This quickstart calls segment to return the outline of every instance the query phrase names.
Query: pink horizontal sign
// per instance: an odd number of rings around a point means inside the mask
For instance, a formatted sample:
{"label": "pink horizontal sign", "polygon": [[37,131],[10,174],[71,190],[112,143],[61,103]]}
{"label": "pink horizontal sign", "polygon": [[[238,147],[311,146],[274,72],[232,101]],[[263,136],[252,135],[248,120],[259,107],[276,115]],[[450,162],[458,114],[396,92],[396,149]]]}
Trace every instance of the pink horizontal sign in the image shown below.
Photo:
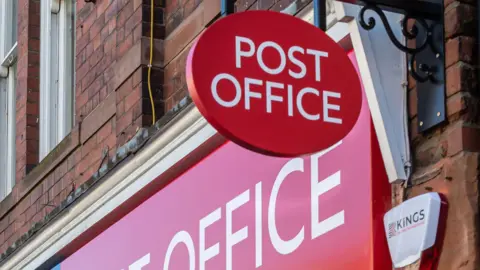
{"label": "pink horizontal sign", "polygon": [[[274,158],[255,153],[229,142],[219,148],[198,164],[179,177],[61,263],[60,270],[100,269],[104,270],[139,269],[201,270],[210,269],[270,269],[274,270],[313,269],[343,270],[348,269],[372,269],[390,258],[377,259],[373,246],[387,254],[386,244],[374,238],[375,233],[382,238],[383,228],[374,224],[375,211],[372,184],[376,168],[383,174],[383,163],[373,164],[375,160],[380,160],[378,153],[373,151],[370,114],[364,98],[360,118],[354,128],[345,139],[326,152],[300,158]],[[388,202],[390,194],[385,193],[385,197]]]}

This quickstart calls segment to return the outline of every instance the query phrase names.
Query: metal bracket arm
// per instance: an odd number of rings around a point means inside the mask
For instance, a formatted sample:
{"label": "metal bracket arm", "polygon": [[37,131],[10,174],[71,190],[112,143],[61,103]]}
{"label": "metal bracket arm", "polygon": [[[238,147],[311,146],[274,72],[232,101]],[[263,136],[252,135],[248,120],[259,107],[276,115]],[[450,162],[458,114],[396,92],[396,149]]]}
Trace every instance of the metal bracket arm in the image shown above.
{"label": "metal bracket arm", "polygon": [[[361,27],[366,30],[372,30],[376,25],[376,20],[373,15],[366,16],[366,11],[372,11],[379,17],[387,33],[389,38],[394,46],[407,54],[407,64],[409,73],[416,82],[417,96],[418,128],[419,132],[423,132],[445,121],[445,72],[444,49],[444,42],[443,3],[433,4],[432,9],[440,12],[440,14],[433,15],[429,14],[428,18],[438,18],[433,20],[428,19],[423,16],[418,15],[418,12],[413,14],[408,12],[409,10],[404,11],[405,16],[402,22],[402,33],[406,41],[406,45],[402,44],[394,34],[385,13],[374,1],[365,4],[360,11],[358,20]],[[409,47],[410,43],[414,43],[415,47]],[[412,27],[408,29],[409,23],[413,23]]]}

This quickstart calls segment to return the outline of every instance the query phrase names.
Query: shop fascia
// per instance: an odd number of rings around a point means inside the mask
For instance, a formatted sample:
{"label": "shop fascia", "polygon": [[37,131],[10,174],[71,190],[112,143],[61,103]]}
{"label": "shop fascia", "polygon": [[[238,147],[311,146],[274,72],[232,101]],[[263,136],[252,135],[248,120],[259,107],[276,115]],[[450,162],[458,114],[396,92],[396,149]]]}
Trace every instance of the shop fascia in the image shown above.
{"label": "shop fascia", "polygon": [[[215,135],[216,131],[211,127],[194,107],[190,106],[175,119],[163,135],[154,141],[121,168],[109,177],[119,181],[111,181],[107,179],[98,185],[89,195],[79,202],[69,211],[50,223],[48,229],[39,234],[1,266],[2,269],[35,269],[57,253],[63,247],[81,235],[88,228],[95,224],[108,214],[111,210],[117,208],[161,174],[167,172],[170,167],[178,162]],[[343,21],[334,24],[327,33],[343,46],[348,47],[352,42],[360,63],[360,69],[367,93],[378,86],[372,78],[371,69],[366,63],[366,59],[379,59],[374,50],[366,48],[371,42],[370,38],[360,31],[354,17],[349,14],[347,4],[335,4],[336,18],[330,16],[334,20]],[[394,161],[396,155],[388,153],[394,148],[387,139],[388,127],[380,127],[386,130],[384,137],[380,131],[380,142],[390,179],[401,177]],[[392,74],[403,74],[391,68],[374,69],[375,76],[384,75],[393,76],[395,82],[405,80]],[[299,14],[311,23],[313,15],[311,6]],[[378,33],[377,41],[387,40],[382,34]],[[398,50],[393,49],[389,52],[387,48],[386,53],[399,54]],[[379,110],[373,109],[372,114],[380,114]],[[388,87],[390,91],[395,91],[392,87]],[[394,31],[401,31],[398,26]],[[381,120],[381,126],[386,121]],[[398,145],[399,139],[394,144]],[[392,83],[393,87],[398,84]]]}

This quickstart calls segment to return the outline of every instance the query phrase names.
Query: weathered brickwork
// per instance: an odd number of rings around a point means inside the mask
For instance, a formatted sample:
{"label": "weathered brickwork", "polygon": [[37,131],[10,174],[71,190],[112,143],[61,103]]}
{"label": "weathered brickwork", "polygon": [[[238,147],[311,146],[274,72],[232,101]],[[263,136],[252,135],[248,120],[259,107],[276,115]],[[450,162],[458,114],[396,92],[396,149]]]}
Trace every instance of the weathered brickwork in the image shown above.
{"label": "weathered brickwork", "polygon": [[39,143],[39,129],[37,120],[39,116],[39,102],[40,98],[39,93],[40,39],[40,0],[33,1],[19,0],[18,2],[19,12],[18,17],[23,19],[18,24],[17,34],[18,39],[17,80],[16,113],[16,182],[21,181],[25,176],[38,163]]}
{"label": "weathered brickwork", "polygon": [[[138,128],[152,125],[152,111],[147,84],[147,75],[150,53],[150,14],[151,8],[149,0],[98,0],[94,3],[88,3],[82,0],[77,1],[76,36],[76,44],[75,117],[74,126],[70,134],[40,163],[38,162],[39,136],[38,127],[39,105],[40,0],[29,1],[17,0],[19,5],[18,24],[18,38],[17,127],[16,145],[17,163],[17,182],[12,193],[0,203],[0,253],[4,252],[38,222],[64,201],[71,192],[94,175],[106,161],[115,154],[116,150],[135,135]],[[164,4],[160,1],[155,1],[153,31],[154,41],[151,85],[158,120],[164,113],[163,94],[163,42],[165,34],[164,15]]]}
{"label": "weathered brickwork", "polygon": [[[479,100],[476,61],[478,43],[475,35],[476,23],[476,9],[473,1],[455,1],[449,0],[445,3],[445,43],[446,53],[445,57],[446,65],[446,100],[448,122],[441,126],[424,134],[418,134],[417,105],[415,82],[411,77],[409,81],[409,111],[414,163],[415,168],[412,179],[412,187],[406,190],[407,198],[431,191],[445,193],[449,203],[449,209],[446,234],[438,269],[442,270],[461,269],[480,269],[479,254],[479,245],[478,200],[479,196],[478,185],[479,176],[480,128]],[[400,188],[396,187],[394,191],[397,195],[396,204],[401,201]],[[418,269],[416,265],[407,269]]]}
{"label": "weathered brickwork", "polygon": [[[180,100],[188,94],[185,78],[185,69],[186,59],[190,47],[195,38],[219,15],[220,5],[220,1],[204,0],[206,1],[194,0],[183,1],[179,0],[168,0],[166,8],[166,27],[165,54],[165,82],[164,89],[165,109],[167,110],[171,108]],[[246,0],[240,0],[235,3],[235,11],[240,12],[246,10],[267,10],[280,11],[295,3],[297,10],[300,10],[312,1],[306,0],[299,1],[289,0],[283,0],[279,1],[273,0],[260,0],[256,1]]]}

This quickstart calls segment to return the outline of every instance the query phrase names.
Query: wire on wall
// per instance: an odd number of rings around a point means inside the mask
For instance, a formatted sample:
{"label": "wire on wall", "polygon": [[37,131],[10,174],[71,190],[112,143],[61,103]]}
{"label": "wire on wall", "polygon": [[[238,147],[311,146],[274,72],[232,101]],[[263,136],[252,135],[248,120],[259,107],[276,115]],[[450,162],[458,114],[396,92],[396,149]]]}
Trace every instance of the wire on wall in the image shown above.
{"label": "wire on wall", "polygon": [[[407,190],[409,186],[412,170],[411,151],[410,147],[409,124],[409,120],[408,105],[409,107],[408,98],[408,74],[407,70],[408,54],[402,55],[400,60],[402,73],[402,80],[405,82],[401,85],[403,86],[402,105],[402,112],[404,143],[405,148],[404,151],[405,156],[403,158],[406,180],[403,184],[402,200],[407,200]],[[407,40],[404,36],[401,40],[402,44],[406,44]],[[402,25],[403,21],[406,17],[402,17],[402,19],[398,22]]]}
{"label": "wire on wall", "polygon": [[149,95],[151,103],[152,111],[152,125],[155,125],[156,119],[155,107],[152,93],[151,82],[151,74],[153,59],[153,38],[154,18],[154,0],[151,0],[150,24],[150,56],[148,68],[148,76],[147,80]]}

